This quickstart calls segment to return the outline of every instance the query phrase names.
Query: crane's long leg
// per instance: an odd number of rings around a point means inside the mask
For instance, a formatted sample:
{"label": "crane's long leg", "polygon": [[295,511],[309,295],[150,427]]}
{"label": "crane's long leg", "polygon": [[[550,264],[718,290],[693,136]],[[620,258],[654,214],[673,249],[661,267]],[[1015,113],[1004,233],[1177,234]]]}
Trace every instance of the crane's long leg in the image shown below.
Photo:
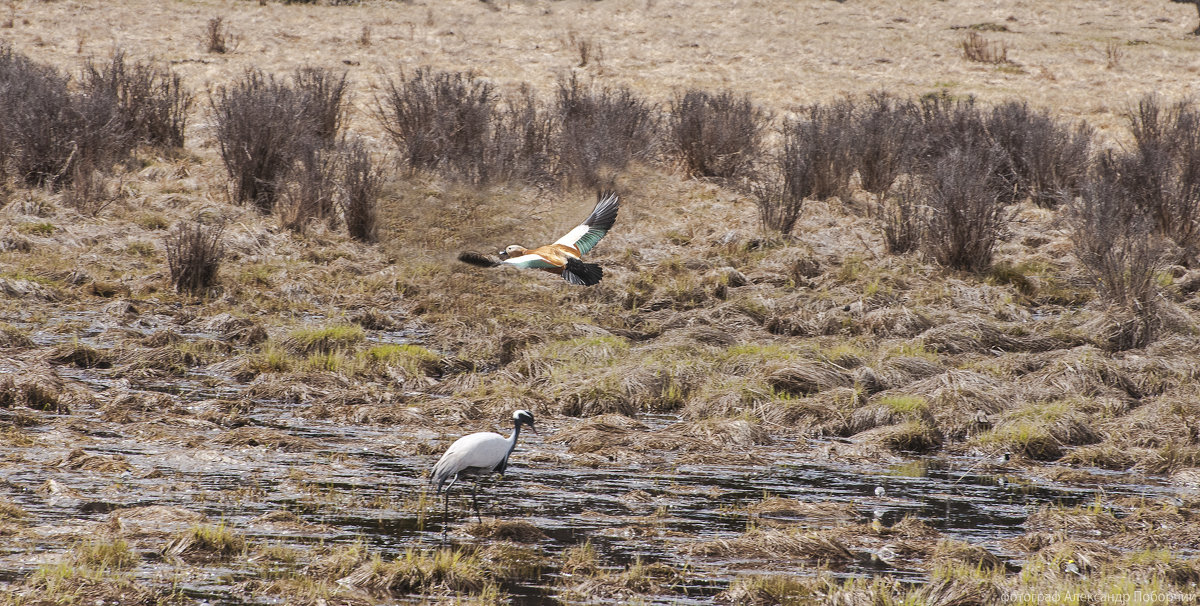
{"label": "crane's long leg", "polygon": [[473,483],[473,489],[472,493],[473,501],[474,508],[477,515],[477,522],[481,523],[482,521],[478,504],[477,495],[477,490],[479,482],[477,477]]}
{"label": "crane's long leg", "polygon": [[449,490],[446,490],[444,497],[443,525],[442,542],[444,545],[447,541],[448,523],[448,510]]}

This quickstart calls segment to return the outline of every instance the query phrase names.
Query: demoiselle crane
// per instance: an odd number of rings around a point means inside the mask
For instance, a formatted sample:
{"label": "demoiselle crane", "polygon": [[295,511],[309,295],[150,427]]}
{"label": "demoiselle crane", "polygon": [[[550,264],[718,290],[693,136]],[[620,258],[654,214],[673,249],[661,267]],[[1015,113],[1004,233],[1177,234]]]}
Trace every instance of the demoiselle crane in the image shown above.
{"label": "demoiselle crane", "polygon": [[448,518],[448,502],[450,490],[459,479],[469,477],[473,479],[472,502],[479,522],[481,518],[477,500],[477,490],[480,477],[496,473],[503,475],[508,463],[509,457],[515,448],[522,426],[527,425],[536,434],[533,414],[526,410],[516,410],[512,417],[514,426],[513,433],[507,438],[493,432],[477,432],[458,438],[446,451],[435,465],[430,476],[430,484],[435,485],[438,495],[443,491],[443,485],[449,482],[445,487],[443,526],[443,534],[445,534],[445,522]]}

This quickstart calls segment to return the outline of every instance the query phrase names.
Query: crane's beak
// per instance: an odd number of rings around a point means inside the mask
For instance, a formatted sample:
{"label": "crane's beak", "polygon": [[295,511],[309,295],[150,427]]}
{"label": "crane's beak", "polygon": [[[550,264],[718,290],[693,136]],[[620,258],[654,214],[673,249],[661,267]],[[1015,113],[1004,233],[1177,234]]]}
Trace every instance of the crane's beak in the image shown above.
{"label": "crane's beak", "polygon": [[498,253],[498,257],[502,260],[505,260],[509,258],[509,255],[507,251],[502,251]]}
{"label": "crane's beak", "polygon": [[533,424],[531,424],[529,425],[532,432],[536,435],[540,435],[536,428]]}

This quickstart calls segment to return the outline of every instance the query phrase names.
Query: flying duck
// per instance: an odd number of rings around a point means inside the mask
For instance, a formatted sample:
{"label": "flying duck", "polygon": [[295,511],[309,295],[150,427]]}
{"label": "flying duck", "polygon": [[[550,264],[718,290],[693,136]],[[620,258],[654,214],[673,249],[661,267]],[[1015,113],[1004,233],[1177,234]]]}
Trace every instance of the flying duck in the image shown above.
{"label": "flying duck", "polygon": [[614,192],[601,192],[596,206],[587,219],[554,243],[530,249],[515,244],[507,247],[499,255],[500,261],[478,253],[464,252],[459,255],[459,260],[476,266],[489,268],[502,265],[538,269],[561,275],[568,283],[578,285],[595,285],[603,278],[603,270],[599,264],[582,262],[581,256],[591,250],[613,226],[619,209],[619,196]]}

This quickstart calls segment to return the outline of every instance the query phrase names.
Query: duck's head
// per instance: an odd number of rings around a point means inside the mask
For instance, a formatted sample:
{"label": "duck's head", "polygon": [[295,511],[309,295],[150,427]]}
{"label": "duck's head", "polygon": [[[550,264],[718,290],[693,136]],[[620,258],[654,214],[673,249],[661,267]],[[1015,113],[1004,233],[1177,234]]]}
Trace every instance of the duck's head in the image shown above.
{"label": "duck's head", "polygon": [[526,425],[536,434],[538,433],[534,425],[534,418],[532,412],[525,410],[518,410],[513,413],[513,419],[515,426]]}
{"label": "duck's head", "polygon": [[498,255],[502,260],[521,255],[527,250],[523,247],[515,244],[508,246]]}

